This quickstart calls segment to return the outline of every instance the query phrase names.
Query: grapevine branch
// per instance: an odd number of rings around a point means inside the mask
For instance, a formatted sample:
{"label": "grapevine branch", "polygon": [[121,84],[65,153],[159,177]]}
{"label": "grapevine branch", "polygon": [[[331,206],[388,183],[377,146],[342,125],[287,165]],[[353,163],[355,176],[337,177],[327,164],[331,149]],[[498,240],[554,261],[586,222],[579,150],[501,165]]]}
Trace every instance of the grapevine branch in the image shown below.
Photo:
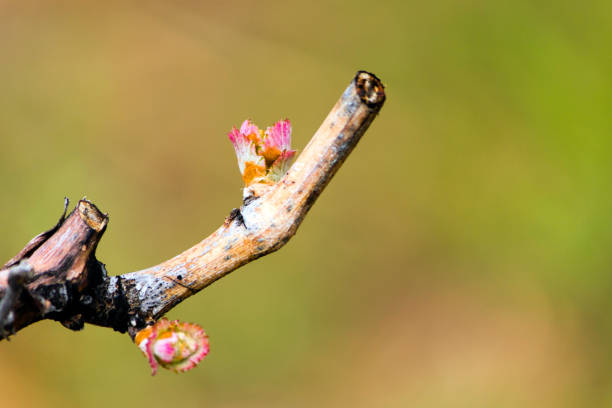
{"label": "grapevine branch", "polygon": [[214,233],[186,251],[156,266],[116,276],[109,276],[104,265],[95,258],[95,251],[108,223],[108,216],[84,198],[67,217],[64,213],[55,227],[37,236],[21,251],[0,269],[0,340],[41,319],[53,319],[74,330],[80,330],[87,323],[112,328],[120,332],[127,332],[133,337],[142,329],[156,321],[180,302],[245,264],[281,248],[295,233],[306,214],[377,115],[385,100],[384,88],[379,79],[372,74],[360,70],[286,175],[276,184],[246,188],[242,207],[234,210]]}

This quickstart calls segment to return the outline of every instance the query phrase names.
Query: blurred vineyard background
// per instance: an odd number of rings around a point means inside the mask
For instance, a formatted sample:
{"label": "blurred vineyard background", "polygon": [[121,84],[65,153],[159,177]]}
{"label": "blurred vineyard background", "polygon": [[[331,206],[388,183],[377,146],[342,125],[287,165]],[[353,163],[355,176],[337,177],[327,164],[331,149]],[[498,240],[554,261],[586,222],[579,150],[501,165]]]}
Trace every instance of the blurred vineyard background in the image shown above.
{"label": "blurred vineyard background", "polygon": [[57,221],[65,194],[74,203],[85,195],[111,216],[97,254],[112,275],[140,269],[173,256],[211,233],[241,200],[241,182],[227,130],[249,117],[262,127],[287,116],[294,124],[294,146],[302,149],[358,69],[374,71],[387,86],[388,102],[375,122],[311,211],[296,236],[281,251],[242,268],[171,311],[168,317],[200,323],[211,337],[212,351],[199,368],[181,376],[165,371],[152,378],[146,361],[127,336],[93,326],[74,333],[53,322],[36,323],[0,345],[1,405],[7,407],[200,407],[596,407],[612,405],[612,3],[608,1],[362,1],[282,2],[241,0],[224,2],[202,1],[150,2],[0,1],[0,214],[2,263],[14,255],[29,239]]}

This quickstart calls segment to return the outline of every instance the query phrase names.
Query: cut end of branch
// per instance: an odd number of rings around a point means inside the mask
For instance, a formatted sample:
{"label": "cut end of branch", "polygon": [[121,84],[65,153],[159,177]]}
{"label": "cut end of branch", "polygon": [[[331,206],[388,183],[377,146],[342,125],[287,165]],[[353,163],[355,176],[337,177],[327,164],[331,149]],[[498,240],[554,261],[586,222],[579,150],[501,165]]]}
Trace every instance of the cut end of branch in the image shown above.
{"label": "cut end of branch", "polygon": [[81,218],[89,227],[98,232],[102,231],[106,227],[108,220],[108,216],[102,214],[98,208],[88,200],[84,199],[79,201],[78,206],[78,211]]}
{"label": "cut end of branch", "polygon": [[359,71],[356,76],[355,81],[357,92],[363,102],[371,108],[381,107],[385,100],[384,84],[373,74],[365,71]]}

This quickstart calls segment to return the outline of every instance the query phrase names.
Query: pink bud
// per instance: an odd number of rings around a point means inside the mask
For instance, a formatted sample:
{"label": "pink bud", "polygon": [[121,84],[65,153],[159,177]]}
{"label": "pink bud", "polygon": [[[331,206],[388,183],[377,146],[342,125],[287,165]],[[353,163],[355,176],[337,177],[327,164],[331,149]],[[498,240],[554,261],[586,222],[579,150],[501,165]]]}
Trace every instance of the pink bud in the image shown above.
{"label": "pink bud", "polygon": [[246,186],[256,183],[273,184],[279,181],[289,169],[296,152],[291,149],[291,122],[286,119],[277,122],[272,127],[268,127],[264,133],[248,119],[244,121],[239,130],[234,127],[228,135],[234,146],[237,155],[239,168]]}
{"label": "pink bud", "polygon": [[152,375],[156,374],[158,365],[176,372],[182,372],[187,371],[196,366],[209,352],[209,344],[207,336],[201,327],[195,324],[183,323],[162,318],[157,323],[142,330],[135,337],[135,342],[143,352],[148,359],[152,369]]}

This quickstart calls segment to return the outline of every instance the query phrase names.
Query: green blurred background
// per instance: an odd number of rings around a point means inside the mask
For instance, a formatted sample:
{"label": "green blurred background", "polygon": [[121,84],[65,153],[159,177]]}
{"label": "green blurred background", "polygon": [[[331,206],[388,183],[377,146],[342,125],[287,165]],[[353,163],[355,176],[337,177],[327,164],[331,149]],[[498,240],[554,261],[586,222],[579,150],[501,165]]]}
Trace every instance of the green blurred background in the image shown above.
{"label": "green blurred background", "polygon": [[85,195],[111,216],[97,255],[114,275],[158,264],[209,235],[241,201],[241,181],[227,131],[248,117],[264,127],[285,116],[293,120],[295,148],[303,148],[358,69],[373,71],[386,84],[388,99],[379,117],[317,202],[295,236],[281,251],[244,267],[173,309],[168,317],[200,323],[211,337],[212,352],[196,370],[179,376],[165,371],[152,378],[147,362],[127,336],[93,326],[74,333],[51,321],[32,325],[0,345],[1,406],[12,407],[207,406],[230,407],[563,407],[612,405],[612,160],[612,3],[608,1],[361,1],[281,2],[238,0],[234,1],[68,2],[0,1],[0,224],[2,228],[0,259],[8,260],[33,236],[55,223],[66,194],[74,203]]}

